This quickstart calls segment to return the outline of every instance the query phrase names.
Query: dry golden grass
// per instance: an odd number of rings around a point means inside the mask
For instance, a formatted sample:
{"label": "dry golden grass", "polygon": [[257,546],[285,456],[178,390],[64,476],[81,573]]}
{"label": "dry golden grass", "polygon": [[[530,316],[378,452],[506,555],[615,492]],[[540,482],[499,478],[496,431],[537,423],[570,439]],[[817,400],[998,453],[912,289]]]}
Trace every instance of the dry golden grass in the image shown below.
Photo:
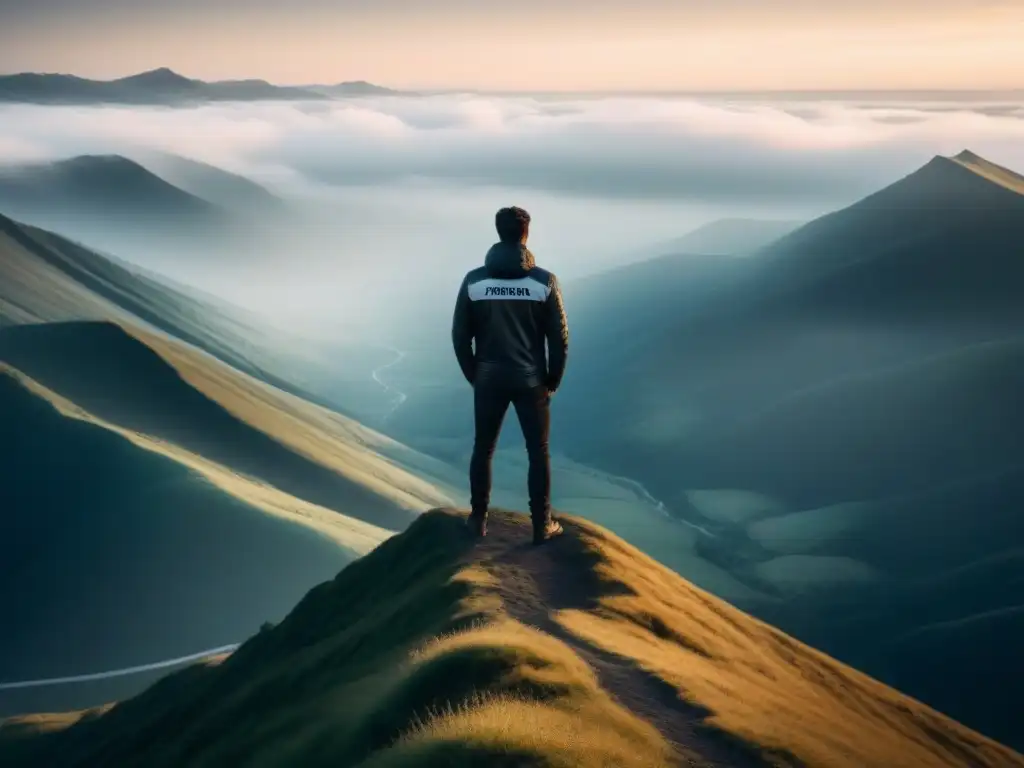
{"label": "dry golden grass", "polygon": [[974,768],[1024,766],[1024,758],[726,605],[593,524],[571,518],[566,536],[537,550],[527,543],[528,523],[520,514],[496,513],[489,539],[473,544],[458,513],[436,510],[311,592],[280,625],[253,638],[224,662],[172,675],[141,696],[107,711],[17,719],[0,726],[0,759],[14,765],[87,766],[100,756],[118,766],[460,766],[591,766],[631,768],[684,765],[879,768],[958,766]]}
{"label": "dry golden grass", "polygon": [[215,486],[266,513],[305,526],[330,539],[356,556],[364,555],[392,535],[393,532],[289,495],[257,479],[238,474],[231,469],[173,444],[122,427],[94,416],[70,401],[7,365],[0,363],[0,375],[8,375],[20,382],[25,388],[47,401],[63,415],[97,425],[124,437],[140,448],[165,456],[198,473]]}
{"label": "dry golden grass", "polygon": [[394,441],[348,418],[268,385],[218,362],[210,356],[183,343],[128,328],[131,334],[156,352],[176,370],[186,382],[241,420],[309,459],[329,468],[378,494],[410,510],[421,511],[435,505],[449,503],[451,496],[437,486],[441,483],[425,480],[383,455],[383,450],[395,445]]}
{"label": "dry golden grass", "polygon": [[132,435],[201,471],[226,490],[244,487],[247,497],[260,496],[262,505],[305,522],[314,521],[318,530],[332,511],[365,522],[374,547],[381,539],[372,529],[396,530],[405,527],[418,512],[446,503],[458,492],[429,460],[350,419],[276,389],[184,343],[134,326],[87,322],[0,330],[0,359],[62,399],[64,411],[73,407],[93,420]]}
{"label": "dry golden grass", "polygon": [[1024,176],[989,161],[973,153],[967,151],[951,159],[958,164],[990,181],[1019,194],[1024,195]]}
{"label": "dry golden grass", "polygon": [[517,658],[517,663],[500,682],[491,682],[492,689],[475,692],[458,707],[447,705],[416,720],[412,728],[376,759],[397,764],[452,743],[493,754],[533,756],[547,765],[646,767],[675,764],[672,751],[657,731],[616,702],[602,688],[591,668],[563,642],[509,618],[497,618],[493,623],[433,640],[412,655],[408,676],[439,662],[448,665],[454,660],[489,654]]}
{"label": "dry golden grass", "polygon": [[916,701],[762,623],[684,581],[636,549],[587,522],[576,519],[575,526],[584,551],[592,558],[602,594],[594,608],[559,611],[556,621],[578,637],[627,658],[677,689],[683,697],[712,711],[711,724],[755,744],[789,753],[805,764],[846,768],[883,765],[889,768],[926,768],[930,766],[1024,766],[1023,758]]}
{"label": "dry golden grass", "polygon": [[127,319],[128,315],[110,302],[97,295],[56,268],[42,260],[21,242],[13,237],[13,233],[25,234],[12,222],[0,216],[0,325],[6,319],[10,322],[39,322],[49,320],[77,320],[94,317]]}

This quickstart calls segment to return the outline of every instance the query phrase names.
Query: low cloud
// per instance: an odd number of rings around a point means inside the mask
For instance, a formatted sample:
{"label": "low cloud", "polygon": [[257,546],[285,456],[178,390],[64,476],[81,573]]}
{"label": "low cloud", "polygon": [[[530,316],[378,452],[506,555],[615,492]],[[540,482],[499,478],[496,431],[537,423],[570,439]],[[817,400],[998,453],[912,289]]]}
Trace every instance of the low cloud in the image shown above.
{"label": "low cloud", "polygon": [[[504,204],[524,205],[535,217],[530,241],[542,262],[568,280],[634,259],[655,245],[719,217],[738,216],[802,220],[839,208],[914,170],[935,154],[953,154],[967,147],[1011,167],[1024,170],[1024,123],[1019,104],[945,103],[732,103],[676,98],[583,98],[471,95],[357,98],[334,102],[229,104],[182,108],[0,106],[0,161],[34,160],[97,152],[130,154],[150,147],[178,153],[250,176],[278,192],[305,200],[303,224],[289,217],[270,220],[259,243],[190,259],[161,259],[140,246],[115,253],[255,309],[298,318],[395,319],[397,305],[413,316],[430,301],[445,310],[462,272],[478,263],[493,239],[493,211]],[[386,313],[379,312],[383,295],[392,296]]]}
{"label": "low cloud", "polygon": [[159,147],[261,177],[345,187],[417,183],[515,188],[575,197],[747,204],[762,201],[837,204],[859,197],[909,171],[936,153],[954,153],[967,146],[1000,162],[1024,168],[1024,121],[1019,104],[970,104],[732,103],[675,98],[538,98],[473,95],[371,98],[314,104],[231,104],[182,109],[7,106],[0,109],[0,153],[5,160]]}

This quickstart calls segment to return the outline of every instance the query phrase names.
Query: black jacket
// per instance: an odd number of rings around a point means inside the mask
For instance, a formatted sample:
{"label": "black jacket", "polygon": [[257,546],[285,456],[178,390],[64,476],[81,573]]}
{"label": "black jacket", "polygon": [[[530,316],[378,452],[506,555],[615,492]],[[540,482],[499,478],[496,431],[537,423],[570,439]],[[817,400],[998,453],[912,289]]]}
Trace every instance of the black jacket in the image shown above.
{"label": "black jacket", "polygon": [[465,377],[471,384],[494,378],[513,385],[546,386],[552,393],[560,385],[565,368],[568,348],[568,326],[559,284],[555,275],[536,266],[533,255],[525,245],[498,242],[489,249],[483,266],[470,271],[463,280],[455,305],[452,330],[452,339],[457,359]]}

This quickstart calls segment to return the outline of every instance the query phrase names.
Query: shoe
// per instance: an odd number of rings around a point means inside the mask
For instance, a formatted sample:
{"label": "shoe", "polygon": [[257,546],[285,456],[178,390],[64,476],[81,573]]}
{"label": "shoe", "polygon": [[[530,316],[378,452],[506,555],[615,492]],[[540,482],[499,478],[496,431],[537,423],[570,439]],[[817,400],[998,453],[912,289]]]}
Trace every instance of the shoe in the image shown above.
{"label": "shoe", "polygon": [[558,521],[552,519],[548,519],[541,525],[534,525],[533,540],[534,545],[539,545],[548,540],[564,533],[564,529]]}
{"label": "shoe", "polygon": [[486,516],[472,513],[467,517],[467,527],[473,535],[480,538],[485,537],[487,533]]}

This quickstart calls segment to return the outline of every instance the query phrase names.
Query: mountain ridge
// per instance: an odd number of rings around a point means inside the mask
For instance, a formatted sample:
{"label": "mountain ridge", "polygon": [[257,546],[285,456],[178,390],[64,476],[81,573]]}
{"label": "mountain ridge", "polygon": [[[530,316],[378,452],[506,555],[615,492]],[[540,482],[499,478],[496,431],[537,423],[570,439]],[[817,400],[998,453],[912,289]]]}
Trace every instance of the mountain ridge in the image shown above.
{"label": "mountain ridge", "polygon": [[276,85],[261,79],[231,79],[208,81],[187,77],[167,67],[153,69],[117,78],[104,80],[91,79],[62,73],[24,72],[0,75],[0,102],[51,104],[75,104],[106,103],[148,105],[165,103],[177,105],[198,102],[283,100],[324,100],[334,96],[397,93],[391,89],[363,81],[350,81],[329,85],[303,86]]}
{"label": "mountain ridge", "polygon": [[937,155],[922,167],[896,182],[854,204],[851,208],[918,208],[922,207],[963,209],[967,208],[1024,207],[1024,179],[1014,172],[985,159],[969,150],[965,150],[954,156]]}
{"label": "mountain ridge", "polygon": [[[342,512],[385,529],[402,529],[413,519],[417,505],[424,507],[443,497],[430,484],[408,475],[390,477],[393,487],[387,487],[379,477],[387,462],[376,465],[371,452],[351,446],[339,438],[345,428],[342,417],[298,400],[289,408],[284,392],[280,394],[217,362],[204,360],[184,344],[109,322],[73,322],[9,327],[0,330],[0,359],[100,420],[174,446],[318,506]],[[313,427],[319,422],[339,433],[320,432]]]}
{"label": "mountain ridge", "polygon": [[14,718],[0,724],[0,753],[12,766],[45,764],[58,768],[89,765],[99,755],[122,766],[231,764],[241,766],[356,765],[368,768],[448,764],[654,767],[687,764],[740,768],[775,766],[1002,768],[1024,764],[1024,757],[780,633],[692,586],[598,526],[566,516],[567,535],[539,550],[522,545],[529,528],[526,516],[495,510],[491,537],[475,545],[465,533],[463,512],[438,508],[424,514],[408,529],[309,592],[283,621],[253,636],[229,657],[173,674],[133,700],[77,714]]}
{"label": "mountain ridge", "polygon": [[141,152],[131,159],[161,178],[191,194],[227,209],[234,209],[241,212],[280,213],[286,211],[287,205],[284,200],[260,184],[247,177],[227,171],[222,168],[189,157],[154,150]]}
{"label": "mountain ridge", "polygon": [[992,162],[978,155],[970,150],[965,150],[949,159],[991,181],[1007,188],[1019,194],[1024,195],[1024,176],[1016,172]]}

